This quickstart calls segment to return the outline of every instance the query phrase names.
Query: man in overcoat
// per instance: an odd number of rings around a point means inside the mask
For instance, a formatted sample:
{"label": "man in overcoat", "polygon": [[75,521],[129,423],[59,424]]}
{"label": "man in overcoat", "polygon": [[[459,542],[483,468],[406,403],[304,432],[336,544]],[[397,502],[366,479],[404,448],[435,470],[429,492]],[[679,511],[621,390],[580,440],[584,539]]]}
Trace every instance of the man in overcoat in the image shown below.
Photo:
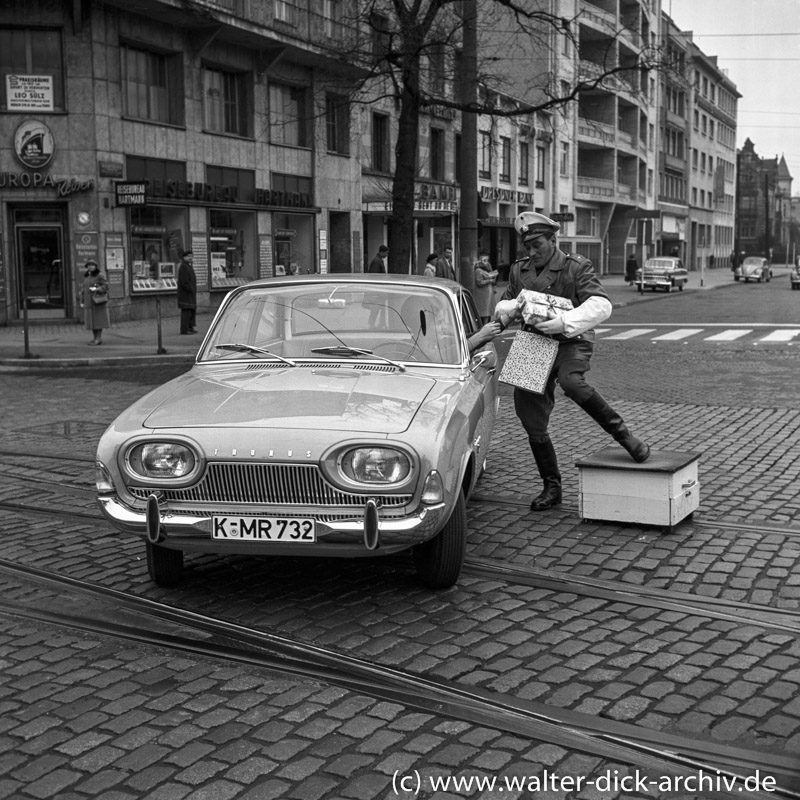
{"label": "man in overcoat", "polygon": [[197,281],[193,266],[193,251],[184,251],[179,262],[177,281],[177,303],[180,310],[180,333],[184,335],[196,333],[196,309],[197,305],[196,292]]}
{"label": "man in overcoat", "polygon": [[557,245],[556,235],[560,228],[559,224],[541,213],[523,212],[515,219],[515,226],[528,256],[511,265],[508,285],[501,300],[516,299],[522,289],[526,289],[569,299],[573,305],[573,310],[556,312],[556,318],[536,323],[533,331],[555,338],[558,342],[558,351],[544,393],[538,394],[518,388],[514,389],[515,410],[528,436],[530,446],[545,489],[531,501],[531,511],[543,510],[561,503],[561,477],[555,451],[548,432],[549,419],[555,403],[555,385],[557,381],[565,394],[578,405],[624,448],[635,462],[645,462],[650,454],[650,446],[632,435],[621,417],[585,379],[593,352],[594,328],[610,316],[612,305],[590,261],[582,256],[564,254]]}

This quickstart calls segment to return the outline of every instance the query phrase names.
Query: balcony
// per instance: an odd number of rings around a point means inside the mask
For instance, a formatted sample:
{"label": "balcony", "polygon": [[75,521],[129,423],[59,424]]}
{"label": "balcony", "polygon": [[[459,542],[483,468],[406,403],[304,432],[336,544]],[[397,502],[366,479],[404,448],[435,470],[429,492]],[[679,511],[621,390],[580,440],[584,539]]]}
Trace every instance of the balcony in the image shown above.
{"label": "balcony", "polygon": [[586,177],[577,175],[576,198],[591,200],[596,200],[609,202],[613,200],[615,196],[615,182],[612,180]]}

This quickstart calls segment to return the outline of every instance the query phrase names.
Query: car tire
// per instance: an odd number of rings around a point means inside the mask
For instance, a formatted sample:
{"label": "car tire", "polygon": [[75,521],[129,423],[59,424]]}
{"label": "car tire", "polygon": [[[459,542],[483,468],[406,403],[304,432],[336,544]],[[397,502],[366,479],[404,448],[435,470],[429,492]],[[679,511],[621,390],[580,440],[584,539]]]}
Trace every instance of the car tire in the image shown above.
{"label": "car tire", "polygon": [[156,585],[166,587],[175,585],[180,582],[183,576],[183,551],[166,548],[146,541],[146,557],[149,576]]}
{"label": "car tire", "polygon": [[463,491],[459,491],[459,495],[451,515],[440,532],[430,540],[414,546],[413,555],[417,575],[426,586],[433,589],[446,589],[452,587],[457,581],[462,569],[466,551],[467,526],[466,507]]}
{"label": "car tire", "polygon": [[734,276],[734,280],[738,282],[739,280],[739,276]]}
{"label": "car tire", "polygon": [[683,291],[685,283],[680,283],[678,286],[679,291]]}

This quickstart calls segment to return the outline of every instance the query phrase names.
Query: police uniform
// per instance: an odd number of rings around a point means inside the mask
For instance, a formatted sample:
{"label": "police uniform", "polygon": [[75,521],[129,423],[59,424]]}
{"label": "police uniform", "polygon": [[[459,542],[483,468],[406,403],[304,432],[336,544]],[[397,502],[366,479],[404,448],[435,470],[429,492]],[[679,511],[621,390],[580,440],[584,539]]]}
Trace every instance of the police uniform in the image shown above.
{"label": "police uniform", "polygon": [[[555,385],[557,381],[565,393],[622,445],[635,461],[643,463],[649,456],[651,447],[630,434],[622,419],[585,379],[593,352],[594,328],[610,316],[612,305],[590,261],[580,256],[568,255],[555,246],[548,261],[537,268],[532,257],[516,261],[510,269],[509,282],[501,300],[514,300],[523,288],[570,299],[574,308],[568,311],[558,311],[556,320],[545,322],[546,332],[559,342],[558,352],[543,395],[518,388],[514,390],[515,410],[527,434],[537,467],[545,486],[544,491],[532,500],[531,510],[542,510],[561,503],[561,478],[554,449],[548,433],[549,419],[555,403]],[[556,222],[539,213],[525,211],[515,219],[515,227],[524,242],[544,236],[554,236],[561,227]],[[530,327],[534,332],[543,333],[536,327]]]}

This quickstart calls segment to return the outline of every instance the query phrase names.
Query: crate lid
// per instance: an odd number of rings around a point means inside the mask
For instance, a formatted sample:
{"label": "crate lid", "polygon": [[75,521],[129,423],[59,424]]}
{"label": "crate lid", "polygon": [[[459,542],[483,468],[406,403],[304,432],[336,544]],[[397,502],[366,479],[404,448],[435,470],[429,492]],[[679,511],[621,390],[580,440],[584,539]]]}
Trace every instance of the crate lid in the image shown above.
{"label": "crate lid", "polygon": [[663,450],[651,449],[650,457],[643,463],[634,462],[626,451],[620,446],[605,448],[575,461],[577,467],[588,467],[635,471],[664,472],[672,473],[692,463],[700,458],[701,453],[696,452]]}

